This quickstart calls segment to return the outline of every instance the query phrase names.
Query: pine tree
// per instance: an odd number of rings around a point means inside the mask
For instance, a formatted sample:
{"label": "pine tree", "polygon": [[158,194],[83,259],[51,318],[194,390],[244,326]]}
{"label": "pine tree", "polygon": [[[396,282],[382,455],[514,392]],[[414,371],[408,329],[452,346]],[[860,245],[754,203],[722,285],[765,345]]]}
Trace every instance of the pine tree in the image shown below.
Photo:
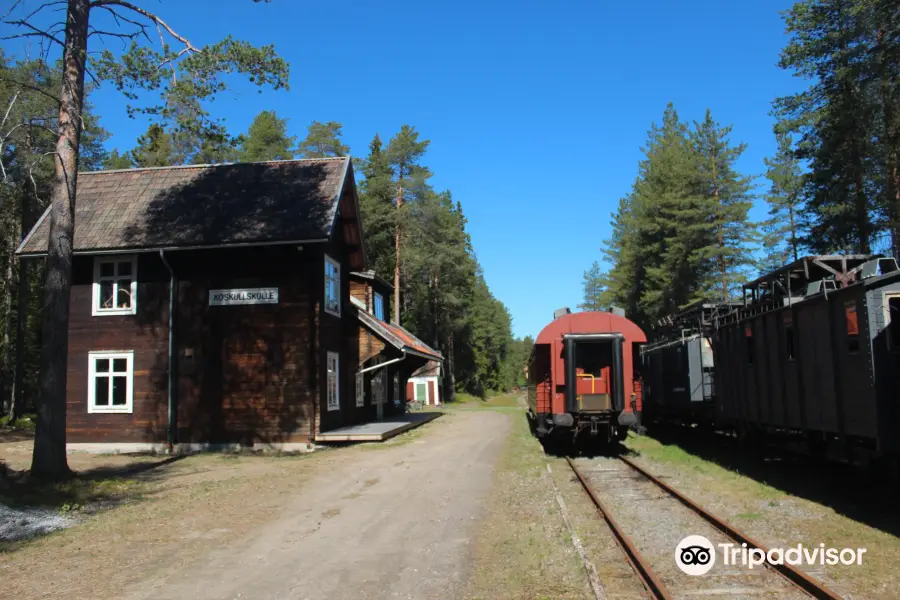
{"label": "pine tree", "polygon": [[652,320],[671,313],[697,299],[702,292],[701,282],[707,275],[703,270],[707,265],[698,251],[705,245],[706,224],[699,221],[697,189],[697,157],[692,150],[686,125],[681,122],[673,105],[669,104],[664,114],[661,127],[654,125],[651,129],[648,143],[631,199],[633,204],[631,213],[638,236],[629,241],[632,253],[643,254],[639,259],[644,281],[638,304],[639,315],[645,315]]}
{"label": "pine tree", "polygon": [[117,149],[113,149],[109,154],[102,167],[106,170],[129,169],[134,166],[130,156],[128,153],[120,154]]}
{"label": "pine tree", "polygon": [[799,258],[800,241],[803,236],[801,228],[802,194],[803,178],[799,163],[794,152],[793,143],[790,135],[779,130],[776,134],[777,148],[774,157],[764,159],[767,167],[766,177],[771,185],[765,198],[769,208],[769,219],[764,222],[765,234],[763,240],[764,261],[762,266],[763,270],[776,269]]}
{"label": "pine tree", "polygon": [[724,301],[730,300],[739,285],[745,281],[746,268],[752,263],[751,247],[756,239],[756,228],[747,217],[752,204],[751,181],[737,172],[736,163],[745,149],[745,144],[732,145],[729,139],[732,126],[723,127],[713,120],[708,109],[702,123],[696,123],[691,138],[697,169],[697,183],[696,202],[681,215],[686,227],[681,231],[690,232],[694,241],[693,254],[696,260],[697,274],[704,278],[699,281],[696,299],[717,297]]}
{"label": "pine tree", "polygon": [[136,167],[140,168],[169,166],[179,164],[171,134],[158,124],[151,124],[146,133],[138,138],[137,145],[130,153],[131,162]]}
{"label": "pine tree", "polygon": [[393,205],[396,189],[392,180],[392,174],[387,155],[383,148],[380,137],[376,134],[369,146],[369,154],[363,165],[362,172],[364,177],[359,186],[360,208],[366,236],[366,247],[369,260],[375,271],[385,277],[393,273],[395,261],[394,243],[397,220],[397,216]]}
{"label": "pine tree", "polygon": [[399,132],[390,140],[387,150],[387,158],[393,174],[396,188],[395,206],[398,212],[398,218],[395,228],[395,238],[394,242],[395,260],[393,277],[394,283],[393,318],[396,323],[400,323],[401,304],[401,259],[403,209],[405,190],[415,187],[425,188],[427,180],[431,175],[430,171],[419,164],[430,143],[428,140],[418,141],[418,133],[414,127],[404,124]]}
{"label": "pine tree", "polygon": [[877,96],[871,88],[871,61],[866,57],[870,52],[871,26],[862,9],[868,0],[801,0],[785,14],[787,30],[792,36],[788,45],[783,49],[779,65],[810,81],[809,90],[777,99],[774,106],[781,131],[799,134],[796,157],[807,162],[810,170],[803,191],[803,199],[809,219],[808,236],[802,241],[816,252],[851,251],[869,253],[880,229],[884,227],[884,207],[881,198],[876,149],[873,145],[877,129]]}
{"label": "pine tree", "polygon": [[604,281],[604,275],[601,271],[599,263],[594,261],[590,269],[585,272],[583,278],[583,302],[578,305],[579,309],[586,311],[601,311],[606,305],[603,301],[605,288]]}
{"label": "pine tree", "polygon": [[277,116],[274,111],[262,110],[254,119],[249,128],[247,135],[243,138],[238,156],[240,162],[253,162],[275,160],[286,160],[294,158],[293,147],[295,143],[295,137],[287,135],[287,119],[282,119]]}
{"label": "pine tree", "polygon": [[303,158],[318,158],[348,156],[350,152],[349,147],[342,144],[340,139],[342,135],[342,124],[334,121],[323,123],[314,120],[309,126],[307,136],[299,145],[298,152]]}

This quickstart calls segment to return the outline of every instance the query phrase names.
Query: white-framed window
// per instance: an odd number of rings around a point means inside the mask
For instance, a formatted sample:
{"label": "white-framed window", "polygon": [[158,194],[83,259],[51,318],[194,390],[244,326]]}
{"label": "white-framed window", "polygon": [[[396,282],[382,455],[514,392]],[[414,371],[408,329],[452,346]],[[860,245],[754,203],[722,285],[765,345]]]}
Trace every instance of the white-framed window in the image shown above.
{"label": "white-framed window", "polygon": [[92,315],[129,315],[136,314],[137,288],[137,256],[125,256],[95,257],[94,262],[93,290],[92,295]]}
{"label": "white-framed window", "polygon": [[339,387],[339,354],[331,351],[327,352],[326,365],[327,363],[327,380],[326,384],[327,390],[327,411],[340,410]]}
{"label": "white-framed window", "polygon": [[133,413],[133,351],[98,351],[89,353],[88,413]]}
{"label": "white-framed window", "polygon": [[364,373],[356,373],[356,407],[364,407]]}
{"label": "white-framed window", "polygon": [[383,321],[384,321],[384,305],[383,296],[376,292],[374,295],[374,313],[375,317]]}
{"label": "white-framed window", "polygon": [[324,299],[325,297],[324,307],[326,312],[339,317],[341,313],[341,291],[340,264],[329,256],[325,255],[325,273],[324,282],[325,290]]}

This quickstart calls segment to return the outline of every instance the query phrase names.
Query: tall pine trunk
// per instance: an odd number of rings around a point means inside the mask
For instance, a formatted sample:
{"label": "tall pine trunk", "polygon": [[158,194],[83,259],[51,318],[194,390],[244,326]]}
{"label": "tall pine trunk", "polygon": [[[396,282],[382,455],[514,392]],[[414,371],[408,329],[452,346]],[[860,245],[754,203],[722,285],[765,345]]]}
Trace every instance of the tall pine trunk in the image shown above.
{"label": "tall pine trunk", "polygon": [[[900,258],[900,170],[898,170],[898,137],[895,131],[891,87],[891,77],[886,56],[885,39],[885,25],[878,28],[876,35],[876,46],[878,50],[879,75],[881,86],[882,114],[884,123],[885,165],[886,180],[884,205],[888,214],[891,239],[892,255],[896,258]],[[882,14],[882,23],[887,23],[888,15]]]}
{"label": "tall pine trunk", "polygon": [[77,185],[77,169],[83,123],[82,116],[90,2],[86,0],[68,0],[58,127],[59,135],[56,148],[56,170],[50,206],[50,228],[43,313],[40,368],[40,396],[31,471],[34,476],[57,480],[69,474],[66,453],[66,374],[75,205]]}
{"label": "tall pine trunk", "polygon": [[[10,421],[16,420],[23,409],[24,391],[24,373],[25,349],[28,326],[28,306],[30,293],[29,284],[29,261],[19,259],[18,282],[17,319],[13,388],[11,394]],[[32,226],[32,207],[34,203],[32,196],[32,188],[25,185],[21,196],[20,209],[20,228],[21,240],[26,236]],[[30,156],[33,149],[32,144],[32,130],[30,125],[26,128],[25,143],[26,156]]]}
{"label": "tall pine trunk", "polygon": [[722,212],[722,208],[720,202],[720,193],[718,183],[718,174],[715,153],[712,162],[713,186],[717,225],[717,242],[719,249],[719,267],[721,276],[722,296],[723,302],[727,302],[729,298],[728,291],[726,251],[725,244],[725,239],[723,231]]}
{"label": "tall pine trunk", "polygon": [[403,190],[402,186],[398,186],[397,207],[396,205],[397,215],[397,219],[395,227],[395,258],[394,279],[393,283],[394,287],[393,320],[395,324],[400,325],[400,302],[401,298],[400,283],[401,239],[400,212],[403,202]]}
{"label": "tall pine trunk", "polygon": [[788,206],[790,229],[790,243],[794,262],[799,261],[798,250],[798,243],[795,219],[795,212],[793,200],[789,200]]}
{"label": "tall pine trunk", "polygon": [[12,372],[13,364],[13,357],[11,340],[12,324],[12,312],[13,282],[15,274],[15,252],[19,236],[16,230],[9,238],[8,252],[5,277],[6,283],[6,292],[3,308],[4,327],[3,332],[3,361],[2,370],[3,374],[1,396],[5,402],[7,398],[11,398],[13,376]]}

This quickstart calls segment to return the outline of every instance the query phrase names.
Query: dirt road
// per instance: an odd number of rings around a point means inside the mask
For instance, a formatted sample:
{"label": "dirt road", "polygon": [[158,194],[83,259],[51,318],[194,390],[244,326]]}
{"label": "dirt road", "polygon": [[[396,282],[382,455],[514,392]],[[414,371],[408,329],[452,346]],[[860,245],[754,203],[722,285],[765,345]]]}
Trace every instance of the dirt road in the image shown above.
{"label": "dirt road", "polygon": [[502,450],[509,427],[507,415],[489,412],[451,414],[444,425],[411,443],[357,454],[359,459],[334,471],[317,474],[294,496],[286,500],[281,515],[241,542],[218,548],[212,541],[207,552],[162,578],[140,580],[121,592],[124,598],[201,598],[205,599],[258,598],[299,599],[456,598],[464,588],[471,568],[470,552],[484,500],[491,488],[493,468]]}

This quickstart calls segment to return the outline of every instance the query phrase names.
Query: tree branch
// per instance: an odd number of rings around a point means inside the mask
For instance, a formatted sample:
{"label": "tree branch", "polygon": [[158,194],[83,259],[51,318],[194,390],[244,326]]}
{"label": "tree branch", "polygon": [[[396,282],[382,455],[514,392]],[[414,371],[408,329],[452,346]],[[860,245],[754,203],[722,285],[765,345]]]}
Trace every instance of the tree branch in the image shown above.
{"label": "tree branch", "polygon": [[60,99],[46,91],[34,85],[19,81],[8,77],[0,76],[0,81],[7,81],[31,90],[41,94],[48,98],[53,100],[58,103],[60,103]]}
{"label": "tree branch", "polygon": [[109,12],[113,17],[117,25],[121,27],[121,21],[134,25],[140,28],[140,33],[146,38],[148,42],[153,43],[146,31],[147,24],[131,19],[121,15],[112,8],[108,6],[97,6]]}
{"label": "tree branch", "polygon": [[19,34],[2,38],[3,39],[12,39],[20,37],[35,36],[45,37],[58,44],[64,48],[65,46],[63,42],[46,31],[39,29],[33,25],[24,20],[16,20],[12,21],[4,21],[9,24],[27,28],[32,30],[34,33],[26,34]]}
{"label": "tree branch", "polygon": [[182,36],[175,31],[158,16],[144,9],[134,5],[124,0],[94,0],[90,5],[91,8],[97,7],[99,8],[111,6],[119,6],[128,9],[141,15],[162,27],[171,35],[180,42],[186,46],[187,50],[194,52],[199,52],[199,49],[194,46],[188,39]]}

